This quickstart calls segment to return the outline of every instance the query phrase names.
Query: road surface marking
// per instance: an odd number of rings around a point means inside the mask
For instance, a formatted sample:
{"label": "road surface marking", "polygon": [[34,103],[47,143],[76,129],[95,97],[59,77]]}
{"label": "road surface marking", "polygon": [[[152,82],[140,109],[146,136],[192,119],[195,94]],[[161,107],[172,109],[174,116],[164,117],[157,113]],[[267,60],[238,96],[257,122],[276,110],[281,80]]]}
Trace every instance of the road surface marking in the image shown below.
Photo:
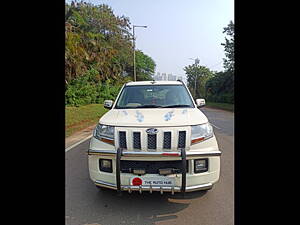
{"label": "road surface marking", "polygon": [[211,125],[218,129],[222,129],[218,127],[211,123],[210,122]]}
{"label": "road surface marking", "polygon": [[65,153],[66,152],[70,150],[83,142],[91,138],[93,136],[91,135],[89,136],[84,139],[80,141],[65,149]]}

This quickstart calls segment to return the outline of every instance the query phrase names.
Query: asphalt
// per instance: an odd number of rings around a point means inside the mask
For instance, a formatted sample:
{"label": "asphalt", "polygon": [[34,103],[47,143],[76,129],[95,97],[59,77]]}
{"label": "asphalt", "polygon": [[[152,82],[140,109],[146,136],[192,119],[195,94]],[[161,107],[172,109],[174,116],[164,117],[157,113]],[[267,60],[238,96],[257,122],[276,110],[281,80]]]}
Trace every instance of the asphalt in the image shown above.
{"label": "asphalt", "polygon": [[129,194],[125,192],[119,197],[115,191],[109,190],[98,190],[92,182],[89,177],[86,151],[89,144],[89,139],[83,142],[65,153],[66,169],[66,196],[66,208],[65,213],[67,225],[92,225],[143,224],[180,224],[223,225],[230,225],[234,224],[234,113],[215,109],[211,109],[205,107],[201,109],[213,125],[215,134],[220,148],[222,152],[221,161],[221,172],[219,182],[214,186],[212,190],[188,193],[183,196],[179,193],[173,195],[154,192],[153,194],[147,193],[140,194],[136,192]]}

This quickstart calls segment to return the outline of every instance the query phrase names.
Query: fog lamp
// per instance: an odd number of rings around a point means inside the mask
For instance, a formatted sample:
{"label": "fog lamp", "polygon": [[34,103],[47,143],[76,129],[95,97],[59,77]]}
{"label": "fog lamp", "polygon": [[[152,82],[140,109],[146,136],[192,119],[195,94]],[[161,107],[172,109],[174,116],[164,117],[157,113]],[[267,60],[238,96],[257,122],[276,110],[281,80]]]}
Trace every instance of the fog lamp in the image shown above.
{"label": "fog lamp", "polygon": [[112,160],[108,159],[100,159],[100,171],[106,172],[110,172],[111,174],[112,170]]}
{"label": "fog lamp", "polygon": [[138,175],[144,175],[146,172],[146,170],[144,169],[133,169],[133,174]]}
{"label": "fog lamp", "polygon": [[164,169],[159,169],[159,174],[162,175],[168,175],[173,173],[173,169],[171,168],[162,168]]}
{"label": "fog lamp", "polygon": [[196,173],[200,173],[208,171],[208,159],[197,159],[195,160],[194,161],[194,172]]}

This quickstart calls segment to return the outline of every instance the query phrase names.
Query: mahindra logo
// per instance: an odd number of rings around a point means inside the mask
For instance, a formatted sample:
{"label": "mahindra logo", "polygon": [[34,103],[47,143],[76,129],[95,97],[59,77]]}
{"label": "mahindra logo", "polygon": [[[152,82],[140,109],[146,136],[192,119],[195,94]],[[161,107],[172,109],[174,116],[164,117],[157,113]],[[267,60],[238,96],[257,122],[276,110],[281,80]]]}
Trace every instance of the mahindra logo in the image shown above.
{"label": "mahindra logo", "polygon": [[146,130],[146,133],[150,134],[154,134],[158,133],[158,129],[154,128],[150,128]]}

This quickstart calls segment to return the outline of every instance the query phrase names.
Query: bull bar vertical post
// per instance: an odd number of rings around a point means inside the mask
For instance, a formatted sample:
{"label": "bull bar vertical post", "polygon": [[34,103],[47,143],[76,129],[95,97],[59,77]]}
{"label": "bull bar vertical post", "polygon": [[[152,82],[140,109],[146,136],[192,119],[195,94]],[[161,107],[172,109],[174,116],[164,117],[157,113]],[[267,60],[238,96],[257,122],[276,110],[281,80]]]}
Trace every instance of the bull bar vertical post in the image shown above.
{"label": "bull bar vertical post", "polygon": [[182,164],[182,178],[181,191],[184,195],[186,188],[186,152],[185,148],[181,148],[181,152]]}
{"label": "bull bar vertical post", "polygon": [[120,148],[117,149],[116,160],[116,181],[117,191],[120,196],[121,194],[121,186],[120,171],[120,162],[122,153],[122,149]]}

